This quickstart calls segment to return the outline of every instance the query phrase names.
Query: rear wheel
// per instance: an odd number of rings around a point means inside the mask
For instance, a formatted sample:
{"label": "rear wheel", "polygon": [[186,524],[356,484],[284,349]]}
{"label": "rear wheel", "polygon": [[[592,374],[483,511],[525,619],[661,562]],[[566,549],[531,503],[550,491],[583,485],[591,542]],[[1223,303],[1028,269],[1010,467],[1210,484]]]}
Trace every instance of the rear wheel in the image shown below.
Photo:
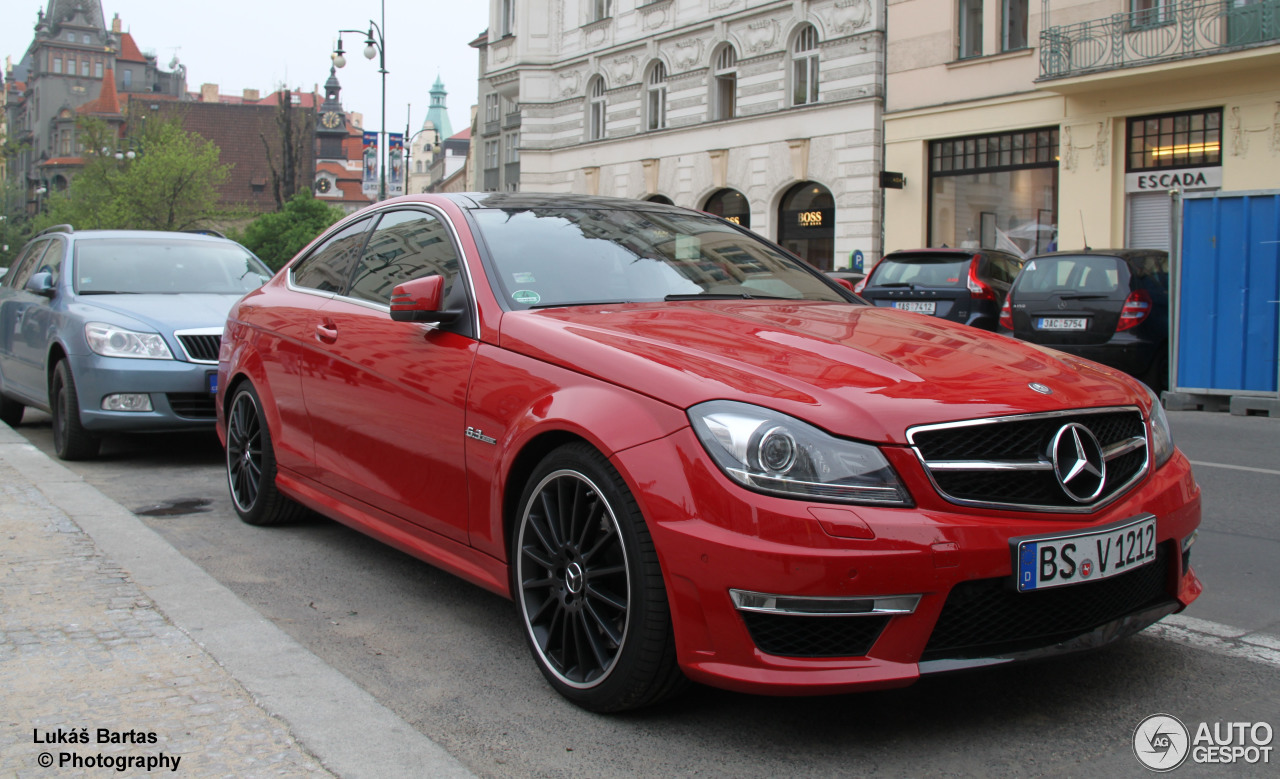
{"label": "rear wheel", "polygon": [[227,431],[226,458],[229,489],[237,514],[246,523],[259,526],[269,526],[282,524],[298,519],[304,508],[281,494],[276,487],[276,462],[269,431],[258,396],[250,384],[244,382],[235,392],[227,414]]}
{"label": "rear wheel", "polygon": [[52,428],[55,450],[58,457],[64,460],[78,460],[96,457],[100,449],[101,440],[87,431],[81,424],[79,400],[74,379],[67,361],[63,359],[56,364],[50,390],[50,405],[52,412]]}
{"label": "rear wheel", "polygon": [[512,589],[530,648],[542,673],[556,690],[579,706],[598,712],[620,711],[653,704],[683,689],[687,683],[677,665],[670,613],[656,552],[639,508],[625,483],[600,452],[585,444],[572,444],[553,451],[535,470],[522,497],[511,557]]}
{"label": "rear wheel", "polygon": [[24,405],[0,394],[0,420],[12,427],[16,427],[21,423],[25,409]]}

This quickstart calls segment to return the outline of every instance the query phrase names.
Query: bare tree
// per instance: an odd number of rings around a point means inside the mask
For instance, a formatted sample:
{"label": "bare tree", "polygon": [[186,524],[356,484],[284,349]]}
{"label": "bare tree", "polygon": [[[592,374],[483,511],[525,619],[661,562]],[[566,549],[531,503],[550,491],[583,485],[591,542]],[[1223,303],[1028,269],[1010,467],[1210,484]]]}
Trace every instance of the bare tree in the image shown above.
{"label": "bare tree", "polygon": [[279,211],[299,191],[310,189],[314,176],[314,151],[316,120],[315,109],[295,106],[293,100],[294,92],[283,87],[278,93],[278,104],[275,118],[276,134],[260,133],[271,172],[272,192]]}

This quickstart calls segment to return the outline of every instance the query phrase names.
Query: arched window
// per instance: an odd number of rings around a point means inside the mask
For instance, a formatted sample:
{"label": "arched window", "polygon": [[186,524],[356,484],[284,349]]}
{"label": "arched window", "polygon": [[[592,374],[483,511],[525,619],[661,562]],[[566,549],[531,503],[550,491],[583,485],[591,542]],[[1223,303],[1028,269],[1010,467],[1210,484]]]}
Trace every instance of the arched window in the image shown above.
{"label": "arched window", "polygon": [[819,67],[817,30],[811,25],[807,24],[802,26],[795,36],[791,49],[792,105],[805,105],[818,102],[819,92]]}
{"label": "arched window", "polygon": [[667,73],[663,63],[659,60],[651,67],[647,81],[646,120],[646,129],[651,131],[666,128],[666,121]]}
{"label": "arched window", "polygon": [[746,228],[750,228],[750,207],[747,198],[739,191],[729,188],[725,188],[713,193],[706,201],[703,210]]}
{"label": "arched window", "polygon": [[713,75],[712,118],[716,120],[733,118],[736,113],[736,90],[737,84],[736,53],[732,45],[725,45],[716,54],[713,60]]}
{"label": "arched window", "polygon": [[604,79],[597,75],[588,83],[588,140],[598,140],[605,138],[606,128],[606,103]]}
{"label": "arched window", "polygon": [[783,197],[779,205],[778,222],[778,243],[819,270],[828,271],[833,270],[835,208],[833,196],[826,187],[816,182],[809,181],[796,184]]}
{"label": "arched window", "polygon": [[674,205],[673,201],[670,198],[660,194],[654,194],[645,198],[646,201],[656,203],[668,205]]}

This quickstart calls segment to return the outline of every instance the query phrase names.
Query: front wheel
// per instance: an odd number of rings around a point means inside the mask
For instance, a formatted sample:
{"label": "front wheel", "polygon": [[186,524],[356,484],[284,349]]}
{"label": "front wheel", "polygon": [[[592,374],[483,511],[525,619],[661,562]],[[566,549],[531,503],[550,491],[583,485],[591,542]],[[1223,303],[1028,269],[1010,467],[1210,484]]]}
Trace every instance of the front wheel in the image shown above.
{"label": "front wheel", "polygon": [[56,364],[50,388],[50,405],[52,412],[52,428],[55,451],[59,458],[65,460],[81,460],[96,457],[100,449],[100,439],[87,431],[81,424],[79,400],[75,382],[67,361],[63,359]]}
{"label": "front wheel", "polygon": [[279,492],[275,484],[276,464],[270,433],[258,396],[250,384],[244,383],[236,389],[227,414],[227,427],[226,460],[228,484],[235,509],[242,520],[250,525],[267,526],[283,524],[295,520],[302,512],[302,507]]}
{"label": "front wheel", "polygon": [[633,495],[603,455],[584,443],[557,448],[535,469],[524,492],[512,545],[512,590],[532,653],[542,673],[556,690],[579,706],[598,712],[620,711],[653,704],[681,690],[687,683],[678,667],[669,608],[655,548]]}

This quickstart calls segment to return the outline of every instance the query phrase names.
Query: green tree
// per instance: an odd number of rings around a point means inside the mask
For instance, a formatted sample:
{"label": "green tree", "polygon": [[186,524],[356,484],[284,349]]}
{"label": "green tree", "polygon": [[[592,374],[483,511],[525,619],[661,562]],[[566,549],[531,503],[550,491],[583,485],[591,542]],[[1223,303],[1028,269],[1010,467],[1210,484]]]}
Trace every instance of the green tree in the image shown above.
{"label": "green tree", "polygon": [[[224,216],[218,209],[218,188],[230,173],[230,166],[220,164],[218,147],[197,134],[185,131],[178,119],[150,118],[135,136],[134,159],[117,160],[112,153],[88,155],[85,165],[64,193],[56,193],[49,198],[47,213],[37,220],[40,225],[67,223],[78,229],[144,229],[172,231],[199,229]],[[82,120],[80,130],[87,149],[115,148],[115,136],[102,121],[89,118]]]}
{"label": "green tree", "polygon": [[281,211],[262,215],[248,225],[243,234],[235,237],[273,269],[278,269],[284,265],[322,231],[344,215],[341,210],[312,197],[309,190],[302,190],[288,201]]}

